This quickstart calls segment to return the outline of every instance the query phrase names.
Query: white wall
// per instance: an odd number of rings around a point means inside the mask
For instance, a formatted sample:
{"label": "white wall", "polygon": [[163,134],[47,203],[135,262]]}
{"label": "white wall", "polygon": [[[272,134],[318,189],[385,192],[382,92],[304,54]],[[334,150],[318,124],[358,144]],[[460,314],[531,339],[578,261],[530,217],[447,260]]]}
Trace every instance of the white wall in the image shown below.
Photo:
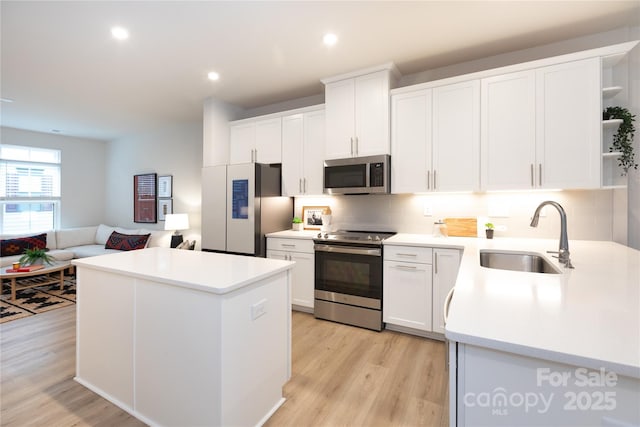
{"label": "white wall", "polygon": [[146,132],[129,136],[109,142],[106,154],[106,223],[123,227],[134,228],[163,229],[164,221],[153,224],[141,224],[133,222],[133,176],[137,174],[150,173],[173,176],[173,213],[189,213],[190,229],[183,233],[185,239],[197,239],[197,247],[200,247],[201,213],[201,179],[202,155],[202,127],[200,122],[190,124],[175,124],[153,129]]}
{"label": "white wall", "polygon": [[[331,229],[387,230],[405,233],[432,233],[433,224],[437,219],[464,217],[478,217],[482,232],[484,223],[490,220],[497,226],[505,226],[507,231],[496,231],[496,237],[560,238],[560,215],[553,207],[544,207],[538,228],[529,227],[531,218],[536,208],[542,201],[553,200],[561,204],[567,213],[569,240],[612,240],[613,232],[612,199],[613,190],[594,190],[590,191],[525,192],[514,192],[475,194],[378,195],[365,195],[322,197],[296,197],[295,214],[301,216],[302,206],[330,206],[332,211]],[[425,207],[432,209],[433,216],[424,216]]]}
{"label": "white wall", "polygon": [[29,131],[12,128],[2,127],[0,140],[5,144],[57,149],[62,150],[61,189],[61,211],[60,226],[64,228],[94,225],[105,222],[105,156],[107,143],[103,141]]}

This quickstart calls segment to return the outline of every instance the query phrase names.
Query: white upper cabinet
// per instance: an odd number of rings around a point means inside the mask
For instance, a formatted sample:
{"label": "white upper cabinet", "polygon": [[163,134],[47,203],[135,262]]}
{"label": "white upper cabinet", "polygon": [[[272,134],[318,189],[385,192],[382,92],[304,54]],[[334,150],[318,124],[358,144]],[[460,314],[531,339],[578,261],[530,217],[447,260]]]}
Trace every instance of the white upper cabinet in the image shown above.
{"label": "white upper cabinet", "polygon": [[384,154],[389,154],[389,93],[391,82],[391,64],[387,69],[369,73],[357,77],[325,79],[326,135],[325,159],[331,159]]}
{"label": "white upper cabinet", "polygon": [[282,118],[278,118],[251,120],[244,120],[240,122],[232,122],[230,125],[230,135],[229,164],[236,164],[252,162],[257,163],[282,163],[282,157],[281,145],[282,135]]}
{"label": "white upper cabinet", "polygon": [[433,88],[433,134],[432,189],[436,191],[467,191],[478,190],[480,185],[479,169],[480,165],[479,153],[480,149],[480,82],[476,80]]}
{"label": "white upper cabinet", "polygon": [[313,195],[321,195],[323,191],[323,166],[325,131],[324,109],[283,117],[282,140],[282,192],[283,196]]}
{"label": "white upper cabinet", "polygon": [[392,96],[392,124],[391,153],[392,157],[391,170],[391,179],[392,193],[416,193],[430,191],[430,174],[432,159],[431,141],[432,137],[432,90],[426,89]]}
{"label": "white upper cabinet", "polygon": [[392,175],[391,180],[393,193],[412,193],[432,191],[470,191],[479,189],[479,135],[480,83],[476,80],[461,83],[397,94],[392,96],[392,140],[391,144],[392,164]]}
{"label": "white upper cabinet", "polygon": [[598,188],[600,184],[600,137],[601,115],[600,62],[599,57],[541,68],[536,71],[537,104],[536,109],[536,158],[538,165],[538,186],[542,188]]}
{"label": "white upper cabinet", "polygon": [[533,189],[538,188],[556,189],[598,188],[600,184],[600,135],[599,131],[600,115],[600,70],[598,57],[579,61],[574,61],[527,71],[491,77],[482,80],[481,139],[481,182],[483,190]]}
{"label": "white upper cabinet", "polygon": [[482,97],[481,102],[481,186],[485,190],[531,189],[534,183],[535,145],[535,71],[524,71],[482,79],[481,84]]}

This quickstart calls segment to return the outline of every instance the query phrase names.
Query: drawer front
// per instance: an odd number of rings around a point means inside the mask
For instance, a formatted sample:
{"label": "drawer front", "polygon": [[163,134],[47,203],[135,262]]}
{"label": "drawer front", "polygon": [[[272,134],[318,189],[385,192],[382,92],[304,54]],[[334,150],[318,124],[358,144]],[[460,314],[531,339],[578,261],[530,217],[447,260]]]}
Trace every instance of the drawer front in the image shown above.
{"label": "drawer front", "polygon": [[299,239],[277,238],[273,238],[269,237],[271,238],[267,238],[267,250],[282,250],[295,252],[314,253],[314,244],[313,240],[309,239]]}
{"label": "drawer front", "polygon": [[409,246],[402,246],[384,245],[384,259],[387,261],[397,261],[419,263],[432,264],[433,250],[432,248],[417,247]]}

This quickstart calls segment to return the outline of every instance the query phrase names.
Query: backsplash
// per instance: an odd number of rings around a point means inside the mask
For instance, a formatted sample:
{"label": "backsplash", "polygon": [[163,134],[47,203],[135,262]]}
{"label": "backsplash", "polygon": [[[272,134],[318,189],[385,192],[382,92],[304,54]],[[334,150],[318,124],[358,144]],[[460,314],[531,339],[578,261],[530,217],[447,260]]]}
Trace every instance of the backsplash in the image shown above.
{"label": "backsplash", "polygon": [[[626,215],[615,215],[614,212],[626,213],[626,197],[614,196],[614,190],[590,190],[586,191],[519,192],[469,194],[382,195],[365,195],[322,197],[298,197],[295,202],[296,215],[300,215],[303,206],[329,205],[333,211],[331,229],[366,229],[387,230],[406,233],[417,233],[432,234],[434,220],[450,217],[478,217],[479,229],[483,233],[485,222],[491,221],[496,227],[495,237],[558,238],[560,233],[560,218],[558,212],[550,206],[544,207],[538,228],[529,227],[531,217],[539,203],[550,199],[561,204],[567,213],[569,239],[586,240],[618,240],[626,235]],[[424,216],[426,210],[432,216]]]}

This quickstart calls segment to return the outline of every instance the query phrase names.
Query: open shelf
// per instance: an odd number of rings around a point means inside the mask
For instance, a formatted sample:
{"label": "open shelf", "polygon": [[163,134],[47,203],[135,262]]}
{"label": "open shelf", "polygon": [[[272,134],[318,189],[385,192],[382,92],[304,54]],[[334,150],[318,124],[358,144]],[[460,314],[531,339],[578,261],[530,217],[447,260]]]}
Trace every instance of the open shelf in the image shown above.
{"label": "open shelf", "polygon": [[622,155],[622,152],[604,152],[606,153],[602,153],[602,157],[606,157],[604,158],[611,157],[618,157]]}
{"label": "open shelf", "polygon": [[603,126],[608,127],[613,127],[618,126],[623,123],[623,120],[621,119],[611,119],[607,120],[603,120],[602,122]]}
{"label": "open shelf", "polygon": [[604,99],[608,99],[613,97],[622,91],[623,87],[621,86],[609,86],[611,87],[606,87],[602,89],[602,94]]}

